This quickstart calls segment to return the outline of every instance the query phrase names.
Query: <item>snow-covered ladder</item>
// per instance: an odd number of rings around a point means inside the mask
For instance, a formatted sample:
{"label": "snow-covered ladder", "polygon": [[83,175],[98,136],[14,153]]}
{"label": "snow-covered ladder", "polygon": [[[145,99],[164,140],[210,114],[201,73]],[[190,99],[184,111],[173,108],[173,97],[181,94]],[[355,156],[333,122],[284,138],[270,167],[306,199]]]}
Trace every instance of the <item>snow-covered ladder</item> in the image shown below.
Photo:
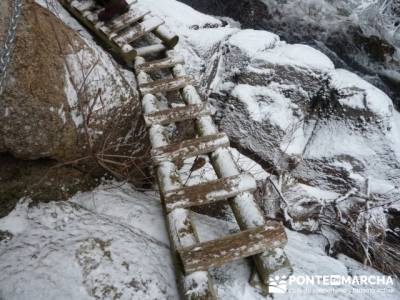
{"label": "snow-covered ladder", "polygon": [[[137,0],[126,0],[130,7],[129,11],[107,23],[102,22],[98,20],[98,14],[103,8],[98,6],[94,0],[59,0],[62,5],[76,18],[109,47],[111,51],[123,59],[127,64],[131,64],[136,55],[144,55],[163,51],[169,48],[173,48],[177,43],[179,38],[166,27],[163,20],[156,16],[152,15],[150,11],[139,4]],[[151,33],[160,40],[160,43],[148,47],[134,48],[132,44],[145,36]]]}
{"label": "snow-covered ladder", "polygon": [[[186,74],[184,68],[184,59],[167,50],[174,47],[178,41],[178,37],[169,31],[164,22],[139,5],[136,0],[127,0],[131,8],[127,13],[106,24],[98,21],[97,15],[100,10],[92,0],[59,0],[69,11],[108,45],[130,65],[133,64],[141,95],[145,122],[148,127],[152,149],[151,154],[160,189],[160,194],[165,212],[173,256],[177,265],[178,274],[185,299],[217,299],[208,269],[245,257],[252,257],[260,279],[265,285],[272,273],[288,270],[290,265],[282,249],[287,241],[283,225],[278,222],[265,219],[252,194],[256,188],[256,182],[251,174],[241,172],[233,159],[229,150],[229,139],[224,133],[220,133],[215,125],[205,104],[201,99],[194,86],[195,80]],[[192,221],[190,208],[216,202],[226,200],[231,207],[241,231],[235,234],[211,241],[201,242]],[[213,167],[219,179],[193,186],[186,187],[179,180],[177,163],[183,160],[201,154],[208,154]],[[173,144],[169,143],[166,125],[187,120],[195,120],[197,138]],[[179,91],[186,106],[160,110],[158,95],[169,91]],[[151,32],[160,39],[160,43],[135,49],[131,43]],[[153,81],[148,72],[171,69],[172,78],[166,78]],[[144,56],[166,53],[165,57],[161,59],[146,61]]]}
{"label": "snow-covered ladder", "polygon": [[[225,134],[218,131],[205,105],[185,72],[182,58],[174,55],[173,51],[168,51],[164,59],[147,62],[142,56],[137,56],[134,64],[142,99],[144,117],[149,128],[152,151],[152,157],[158,179],[162,201],[167,215],[167,222],[172,244],[172,248],[177,261],[181,265],[184,293],[187,299],[215,299],[216,297],[208,271],[209,268],[216,267],[237,259],[253,256],[259,274],[263,282],[267,282],[269,275],[281,268],[289,268],[288,260],[281,250],[287,241],[283,226],[280,222],[266,220],[256,203],[252,193],[256,188],[256,183],[252,175],[240,172],[229,150],[229,139]],[[200,242],[188,208],[216,202],[227,199],[242,231],[233,235],[206,242]],[[177,162],[200,154],[209,154],[214,170],[220,179],[193,186],[185,187],[179,180]],[[189,119],[195,120],[198,137],[175,144],[169,144],[165,125]],[[187,106],[160,110],[157,93],[178,90]],[[160,80],[153,81],[148,73],[157,69],[171,69],[173,77],[167,80],[172,84],[160,88]]]}

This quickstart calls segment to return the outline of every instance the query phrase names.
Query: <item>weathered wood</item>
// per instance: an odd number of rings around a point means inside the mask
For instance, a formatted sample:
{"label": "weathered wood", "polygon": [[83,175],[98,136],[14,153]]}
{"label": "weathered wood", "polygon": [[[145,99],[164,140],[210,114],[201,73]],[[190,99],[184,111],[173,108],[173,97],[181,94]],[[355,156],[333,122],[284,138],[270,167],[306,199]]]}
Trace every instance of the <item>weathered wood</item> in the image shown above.
{"label": "weathered wood", "polygon": [[211,181],[195,186],[186,187],[176,190],[172,190],[165,193],[164,200],[167,211],[170,211],[176,208],[186,208],[208,204],[234,197],[243,192],[251,192],[255,191],[257,187],[255,179],[251,174],[245,173],[239,175]]}
{"label": "weathered wood", "polygon": [[156,29],[154,30],[154,34],[160,39],[161,39],[166,46],[171,49],[172,48],[178,43],[179,39],[179,38],[176,34],[169,30],[167,26],[163,25],[161,25]]}
{"label": "weathered wood", "polygon": [[184,77],[171,78],[167,79],[163,79],[140,85],[139,88],[142,94],[144,95],[148,93],[151,94],[155,94],[161,92],[165,92],[177,90],[181,89],[187,85],[191,85],[195,83],[194,79],[190,76],[182,76]]}
{"label": "weathered wood", "polygon": [[[190,211],[183,209],[176,209],[169,213],[166,213],[166,219],[167,227],[170,239],[172,256],[176,265],[177,276],[181,284],[183,297],[188,300],[215,300],[217,299],[213,286],[212,280],[208,272],[204,271],[187,276],[183,274],[176,249],[189,246],[200,242],[199,241],[194,225],[192,223]],[[182,188],[182,184],[179,179],[176,165],[170,162],[164,162],[156,166],[157,177],[161,193],[165,193],[170,190]],[[153,148],[163,147],[168,145],[167,128],[158,124],[154,124],[149,128],[149,133],[151,144]],[[159,106],[157,97],[151,94],[145,94],[142,99],[142,106],[145,114],[150,114],[156,112]],[[143,72],[136,72],[136,75],[141,77],[139,81],[142,83],[147,83],[152,79]],[[143,57],[137,56],[135,62],[135,66],[141,64],[145,61]]]}
{"label": "weathered wood", "polygon": [[198,271],[204,271],[210,268],[220,266],[239,259],[262,253],[268,250],[284,246],[287,240],[283,225],[279,222],[273,221],[267,221],[265,225],[240,232],[229,236],[214,240],[197,244],[184,248],[178,249],[186,274],[189,274]]}
{"label": "weathered wood", "polygon": [[[228,200],[237,221],[242,230],[252,228],[263,225],[265,221],[263,214],[255,201],[253,194],[246,192]],[[254,261],[261,279],[266,284],[268,284],[268,279],[271,273],[278,270],[284,274],[289,274],[291,271],[290,263],[287,258],[282,249],[278,251],[268,251],[254,256]],[[211,162],[219,178],[234,176],[240,173],[240,171],[227,148],[220,148],[211,154]],[[210,116],[202,116],[196,120],[196,128],[198,133],[202,136],[216,134],[218,130]],[[200,104],[202,101],[195,88],[188,84],[182,91],[182,97],[187,104]],[[185,76],[185,71],[183,65],[177,64],[172,70],[175,77]],[[174,55],[173,51],[168,51],[166,55],[170,57]],[[275,253],[280,253],[279,258]]]}
{"label": "weathered wood", "polygon": [[126,13],[116,18],[110,22],[102,25],[100,28],[105,34],[111,38],[112,38],[114,34],[125,29],[141,19],[150,13],[150,11],[142,8],[138,6],[132,6],[130,10]]}
{"label": "weathered wood", "polygon": [[94,0],[88,0],[80,2],[80,1],[75,0],[70,3],[70,5],[82,13],[85,11],[93,9],[96,7],[96,4]]}
{"label": "weathered wood", "polygon": [[137,65],[136,69],[141,71],[150,72],[162,69],[174,67],[177,64],[184,64],[184,58],[181,56],[175,56],[173,57],[156,60]]}
{"label": "weathered wood", "polygon": [[166,46],[162,44],[155,44],[153,45],[136,48],[137,54],[139,56],[145,56],[155,54],[157,54],[166,50],[167,50]]}
{"label": "weathered wood", "polygon": [[221,147],[229,147],[229,139],[225,133],[219,133],[214,135],[200,137],[195,139],[188,140],[178,143],[156,148],[151,150],[151,154],[153,162],[156,166],[165,161],[180,161],[187,158],[194,157],[198,155],[210,153]]}
{"label": "weathered wood", "polygon": [[103,22],[99,22],[98,15],[104,8],[100,8],[102,7],[95,9],[81,12],[83,17],[84,17],[92,23],[95,28],[99,28],[104,24]]}
{"label": "weathered wood", "polygon": [[152,31],[165,22],[161,19],[157,17],[151,17],[153,18],[149,18],[145,19],[142,23],[139,23],[133,27],[127,29],[112,39],[115,43],[121,47],[125,45],[125,44],[129,44],[135,41],[143,36],[148,33]]}
{"label": "weathered wood", "polygon": [[[119,56],[128,64],[130,64],[136,56],[136,50],[131,47],[130,45],[126,45],[122,48],[111,40],[97,27],[96,28],[95,22],[90,21],[87,17],[95,15],[97,19],[97,11],[93,12],[88,11],[83,13],[83,14],[78,10],[71,5],[67,0],[59,0],[62,5],[78,20],[91,31],[109,47],[112,52]],[[100,11],[101,9],[97,10]]]}
{"label": "weathered wood", "polygon": [[144,114],[145,123],[148,126],[155,124],[165,125],[177,122],[194,119],[202,115],[209,114],[207,107],[205,103],[200,105],[190,105],[184,106],[163,110],[158,111],[148,114]]}

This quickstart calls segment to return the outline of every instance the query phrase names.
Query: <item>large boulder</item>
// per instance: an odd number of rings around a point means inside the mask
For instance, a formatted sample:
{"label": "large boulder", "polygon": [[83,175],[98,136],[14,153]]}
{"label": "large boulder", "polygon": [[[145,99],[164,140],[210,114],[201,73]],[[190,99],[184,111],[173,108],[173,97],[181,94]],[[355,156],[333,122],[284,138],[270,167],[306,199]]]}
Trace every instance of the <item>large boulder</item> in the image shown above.
{"label": "large boulder", "polygon": [[64,162],[87,155],[89,145],[96,148],[96,143],[102,141],[105,134],[123,138],[138,124],[140,109],[133,75],[126,72],[113,61],[111,57],[92,41],[84,38],[65,24],[51,12],[30,0],[24,4],[21,17],[19,21],[13,57],[9,69],[5,90],[1,96],[0,115],[0,152],[7,152],[18,158],[27,159],[49,158]]}
{"label": "large boulder", "polygon": [[224,44],[219,73],[220,84],[214,91],[215,104],[219,107],[218,120],[221,128],[229,134],[235,144],[246,151],[254,154],[267,166],[274,166],[274,171],[283,171],[290,172],[302,182],[340,192],[344,192],[353,186],[362,187],[368,177],[380,180],[386,180],[394,185],[400,174],[393,170],[398,170],[400,163],[397,149],[398,119],[390,98],[382,92],[356,75],[347,71],[335,68],[330,59],[320,52],[308,46],[279,42],[278,37],[261,31],[245,30],[230,37]]}
{"label": "large boulder", "polygon": [[[16,40],[4,91],[0,97],[0,216],[7,214],[19,198],[26,195],[42,201],[46,199],[64,199],[79,190],[85,190],[97,184],[97,179],[107,172],[120,177],[129,179],[139,185],[148,181],[148,176],[143,171],[148,163],[147,156],[148,141],[141,115],[140,103],[133,72],[124,69],[106,52],[92,40],[90,35],[63,9],[57,1],[40,1],[41,6],[33,1],[24,1],[22,13],[18,23]],[[0,26],[0,42],[4,39],[5,31],[11,14],[6,8],[8,1],[1,1]]]}

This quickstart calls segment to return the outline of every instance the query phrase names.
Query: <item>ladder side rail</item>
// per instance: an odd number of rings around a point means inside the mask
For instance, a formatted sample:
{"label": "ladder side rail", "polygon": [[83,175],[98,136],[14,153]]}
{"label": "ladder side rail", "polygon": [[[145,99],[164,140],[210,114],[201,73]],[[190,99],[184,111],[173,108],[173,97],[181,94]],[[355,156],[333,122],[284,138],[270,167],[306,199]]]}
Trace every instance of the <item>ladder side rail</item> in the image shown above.
{"label": "ladder side rail", "polygon": [[[170,236],[171,248],[176,265],[178,265],[179,259],[177,248],[192,246],[200,242],[191,219],[190,211],[182,208],[174,209],[168,214],[163,203],[166,219],[168,231]],[[207,271],[200,271],[189,275],[185,275],[181,272],[177,274],[183,291],[184,297],[191,300],[216,300],[211,277]],[[156,169],[157,178],[159,182],[160,194],[162,199],[165,192],[183,187],[182,183],[178,180],[177,166],[170,162],[162,162]],[[166,129],[164,126],[155,124],[150,127],[149,132],[150,141],[152,148],[155,148],[168,145]],[[142,106],[145,114],[153,113],[159,110],[157,97],[152,94],[146,94],[142,96]],[[136,74],[139,85],[150,82],[151,80],[147,73],[139,70]],[[139,65],[145,63],[144,57],[137,56],[135,60],[135,65]],[[177,271],[182,268],[176,268]]]}
{"label": "ladder side rail", "polygon": [[[241,230],[251,229],[260,226],[265,225],[266,221],[262,212],[256,202],[253,194],[249,192],[245,192],[229,200],[230,205]],[[253,257],[259,276],[266,285],[270,274],[284,267],[287,273],[291,272],[288,260],[282,249],[279,248],[256,255]],[[217,150],[210,154],[212,164],[219,178],[239,175],[241,173],[228,148],[224,147]],[[211,116],[201,116],[196,121],[196,129],[201,136],[215,134],[219,132]],[[182,91],[182,97],[187,104],[199,104],[203,102],[194,86],[188,85]],[[172,68],[172,72],[175,77],[187,75],[183,65],[177,64]],[[167,56],[174,56],[173,51],[167,51]]]}

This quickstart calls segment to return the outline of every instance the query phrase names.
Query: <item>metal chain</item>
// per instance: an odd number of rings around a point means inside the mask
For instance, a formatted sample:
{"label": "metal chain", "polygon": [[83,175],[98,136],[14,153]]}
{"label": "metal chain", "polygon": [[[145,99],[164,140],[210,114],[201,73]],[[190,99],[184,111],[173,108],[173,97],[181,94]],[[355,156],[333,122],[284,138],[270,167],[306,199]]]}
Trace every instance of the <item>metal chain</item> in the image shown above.
{"label": "metal chain", "polygon": [[0,94],[2,94],[5,83],[6,76],[8,66],[11,60],[12,52],[15,40],[18,20],[21,14],[22,4],[23,0],[14,0],[11,16],[6,37],[3,48],[1,49],[0,56]]}

